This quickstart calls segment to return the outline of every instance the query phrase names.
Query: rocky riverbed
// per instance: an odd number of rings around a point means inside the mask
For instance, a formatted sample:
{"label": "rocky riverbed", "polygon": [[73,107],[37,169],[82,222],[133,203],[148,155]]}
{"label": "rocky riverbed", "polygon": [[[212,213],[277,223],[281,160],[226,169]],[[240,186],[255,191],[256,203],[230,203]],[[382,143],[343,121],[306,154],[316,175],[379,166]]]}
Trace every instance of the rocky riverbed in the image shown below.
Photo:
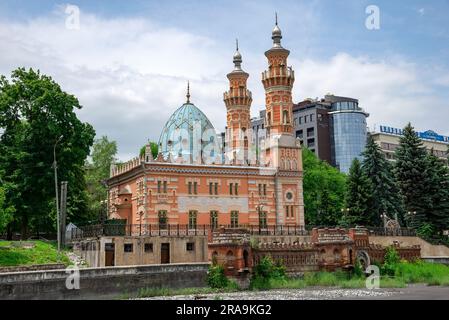
{"label": "rocky riverbed", "polygon": [[160,297],[142,298],[145,300],[214,300],[220,299],[227,300],[323,300],[336,299],[385,298],[393,295],[400,294],[399,289],[380,289],[376,290],[358,289],[340,289],[319,288],[315,289],[291,289],[260,291],[247,291],[228,293],[193,295],[168,296]]}

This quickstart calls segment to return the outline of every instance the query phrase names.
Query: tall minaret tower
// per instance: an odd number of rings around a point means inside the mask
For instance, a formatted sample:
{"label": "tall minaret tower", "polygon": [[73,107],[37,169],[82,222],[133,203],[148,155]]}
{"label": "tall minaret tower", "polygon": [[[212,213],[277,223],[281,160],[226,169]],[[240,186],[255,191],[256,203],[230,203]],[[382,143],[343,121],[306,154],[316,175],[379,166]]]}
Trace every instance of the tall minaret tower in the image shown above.
{"label": "tall minaret tower", "polygon": [[241,67],[242,59],[238,46],[238,40],[236,40],[236,51],[233,57],[234,70],[227,75],[230,85],[229,90],[224,93],[224,100],[227,110],[226,148],[226,155],[228,160],[236,164],[244,164],[247,159],[248,145],[249,141],[248,132],[251,127],[250,108],[252,101],[252,94],[247,88],[247,81],[249,74],[243,71]]}
{"label": "tall minaret tower", "polygon": [[264,161],[270,168],[276,168],[275,183],[276,221],[278,225],[286,224],[304,226],[304,212],[302,182],[302,157],[300,144],[293,134],[292,107],[292,89],[294,81],[294,73],[291,67],[287,67],[287,61],[290,51],[281,46],[282,34],[278,24],[276,13],[275,27],[272,32],[273,47],[264,53],[268,60],[268,70],[262,73],[262,81],[266,96],[266,117],[265,124],[267,131],[267,143],[265,147],[265,157]]}
{"label": "tall minaret tower", "polygon": [[276,19],[275,26],[272,32],[273,47],[264,53],[269,63],[268,70],[262,73],[262,82],[264,86],[266,94],[266,126],[269,136],[286,134],[290,135],[293,134],[292,108],[293,106],[291,93],[294,81],[294,72],[291,67],[287,67],[287,61],[290,51],[281,46],[282,35],[278,23],[276,13]]}

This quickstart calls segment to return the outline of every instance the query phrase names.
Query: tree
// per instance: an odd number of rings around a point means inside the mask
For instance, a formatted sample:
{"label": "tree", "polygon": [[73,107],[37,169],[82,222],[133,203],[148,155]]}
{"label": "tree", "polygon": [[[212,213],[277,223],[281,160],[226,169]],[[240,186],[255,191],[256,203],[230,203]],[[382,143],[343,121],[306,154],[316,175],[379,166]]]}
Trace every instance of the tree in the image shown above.
{"label": "tree", "polygon": [[3,130],[0,140],[0,169],[3,173],[3,180],[10,186],[6,193],[6,202],[15,208],[14,221],[20,223],[22,237],[26,237],[30,226],[35,229],[55,229],[56,219],[53,161],[53,149],[56,141],[63,136],[56,148],[58,171],[58,181],[68,181],[68,221],[82,221],[87,211],[87,196],[84,175],[84,163],[94,139],[95,133],[91,125],[81,122],[74,111],[82,108],[76,97],[63,91],[59,85],[50,77],[30,69],[20,68],[12,72],[10,82],[2,75],[0,79],[0,126]]}
{"label": "tree", "polygon": [[370,181],[365,174],[362,169],[360,161],[356,158],[352,162],[347,180],[346,206],[348,210],[344,216],[344,222],[349,225],[360,224],[367,225],[371,223],[370,212],[372,200],[372,186]]}
{"label": "tree", "polygon": [[407,216],[408,225],[413,228],[417,229],[423,224],[427,222],[426,214],[432,206],[432,198],[429,193],[429,181],[426,170],[428,165],[427,153],[422,143],[410,123],[404,129],[399,145],[395,152],[395,156],[397,160],[395,166],[395,174],[400,192],[404,200],[404,204],[406,212],[416,212],[416,214]]}
{"label": "tree", "polygon": [[344,201],[346,186],[346,176],[325,162],[318,159],[315,154],[306,148],[302,151],[303,157],[304,174],[303,187],[304,191],[305,213],[306,223],[310,225],[336,225],[340,219],[341,215],[341,210],[344,205]]}
{"label": "tree", "polygon": [[[148,143],[150,144],[151,152],[154,159],[156,159],[158,155],[158,144],[155,142],[149,141]],[[141,147],[140,152],[140,157],[143,157],[145,154],[146,149],[146,145],[145,145]]]}
{"label": "tree", "polygon": [[104,201],[107,199],[107,187],[104,181],[110,177],[110,170],[111,164],[115,163],[116,159],[115,157],[117,153],[117,145],[115,141],[109,141],[107,136],[103,136],[99,139],[95,140],[91,154],[91,162],[86,161],[86,180],[89,197],[89,208],[91,219],[99,218],[101,219],[105,218],[104,214],[106,210]]}
{"label": "tree", "polygon": [[379,217],[384,213],[393,218],[397,216],[399,220],[404,215],[403,202],[399,192],[393,170],[393,166],[387,161],[378,144],[374,141],[373,137],[369,135],[363,155],[362,168],[364,173],[370,181],[372,189],[372,199],[369,210],[369,219],[368,224],[373,225],[382,225],[382,219]]}
{"label": "tree", "polygon": [[424,229],[434,231],[434,235],[441,235],[442,231],[449,229],[449,170],[445,163],[434,155],[433,154],[433,149],[426,157],[427,162],[426,175],[428,188],[427,193],[431,199],[431,206],[427,211],[426,217],[429,225]]}
{"label": "tree", "polygon": [[6,202],[5,193],[5,189],[2,187],[0,187],[0,234],[4,232],[7,226],[12,220],[13,218],[14,208],[10,206],[7,206]]}

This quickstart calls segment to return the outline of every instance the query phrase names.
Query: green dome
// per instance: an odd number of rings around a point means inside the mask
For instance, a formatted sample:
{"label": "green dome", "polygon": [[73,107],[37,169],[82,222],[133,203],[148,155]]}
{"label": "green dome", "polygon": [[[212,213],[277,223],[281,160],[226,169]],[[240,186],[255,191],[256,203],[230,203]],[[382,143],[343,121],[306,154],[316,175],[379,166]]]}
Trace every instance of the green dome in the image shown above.
{"label": "green dome", "polygon": [[[201,154],[201,150],[209,143],[217,144],[217,141],[214,127],[205,114],[192,103],[185,103],[172,114],[165,125],[161,133],[159,140],[159,150],[166,160],[171,153],[172,159],[177,159],[181,154],[186,162],[194,162],[192,155]],[[215,155],[212,150],[209,155],[213,157],[217,155]]]}

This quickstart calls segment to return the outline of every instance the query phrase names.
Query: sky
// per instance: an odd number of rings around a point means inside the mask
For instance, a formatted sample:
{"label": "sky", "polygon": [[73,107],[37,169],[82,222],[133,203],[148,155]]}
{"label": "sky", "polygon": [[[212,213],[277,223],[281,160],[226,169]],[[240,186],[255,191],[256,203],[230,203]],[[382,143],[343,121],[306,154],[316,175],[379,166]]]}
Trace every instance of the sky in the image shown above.
{"label": "sky", "polygon": [[[227,73],[233,70],[232,57],[235,51],[235,39],[239,38],[239,48],[243,58],[242,68],[250,74],[247,87],[253,92],[252,117],[264,108],[264,94],[260,74],[268,67],[264,52],[272,46],[271,34],[276,11],[283,37],[281,45],[290,50],[289,63],[295,71],[296,80],[293,89],[293,99],[295,103],[307,98],[320,98],[329,93],[359,99],[359,105],[369,113],[368,124],[370,128],[381,125],[402,128],[409,120],[418,131],[432,130],[449,136],[449,0],[378,0],[238,1],[212,0],[193,1],[93,0],[62,2],[46,0],[0,0],[0,73],[8,77],[16,67],[34,68],[54,78],[65,91],[75,95],[83,107],[77,112],[81,120],[93,124],[98,138],[104,135],[118,143],[118,159],[124,160],[137,155],[140,147],[150,140],[157,141],[163,126],[173,112],[185,102],[186,82],[190,81],[191,101],[205,113],[218,131],[224,130],[226,111],[222,93],[228,89]],[[378,7],[378,28],[368,28],[366,22],[372,21],[373,12],[366,9],[371,5]],[[79,9],[79,19],[74,18],[74,6]]]}

